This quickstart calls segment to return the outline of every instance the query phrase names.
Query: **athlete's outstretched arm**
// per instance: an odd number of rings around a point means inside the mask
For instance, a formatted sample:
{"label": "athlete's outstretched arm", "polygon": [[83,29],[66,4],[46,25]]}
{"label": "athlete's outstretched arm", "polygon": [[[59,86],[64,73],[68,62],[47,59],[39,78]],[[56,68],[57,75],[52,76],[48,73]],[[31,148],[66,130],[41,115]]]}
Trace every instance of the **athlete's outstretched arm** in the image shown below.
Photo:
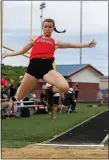
{"label": "athlete's outstretched arm", "polygon": [[22,49],[18,51],[10,52],[5,51],[2,55],[2,59],[4,59],[6,57],[10,56],[14,56],[21,55],[25,53],[32,48],[33,44],[33,40],[30,40]]}
{"label": "athlete's outstretched arm", "polygon": [[61,41],[56,41],[56,48],[88,48],[89,47],[90,48],[95,47],[96,43],[96,41],[94,40],[90,41],[92,42],[86,43],[68,43]]}

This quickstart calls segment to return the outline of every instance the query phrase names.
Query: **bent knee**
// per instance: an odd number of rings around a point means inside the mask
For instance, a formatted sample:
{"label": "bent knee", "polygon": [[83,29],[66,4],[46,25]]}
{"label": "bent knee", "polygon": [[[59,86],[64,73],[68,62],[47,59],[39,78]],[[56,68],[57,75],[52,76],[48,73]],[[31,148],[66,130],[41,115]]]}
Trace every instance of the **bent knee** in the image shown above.
{"label": "bent knee", "polygon": [[15,99],[19,101],[24,99],[25,97],[19,94],[16,94],[15,98],[17,98]]}
{"label": "bent knee", "polygon": [[68,92],[69,88],[69,87],[68,83],[63,83],[65,84],[61,84],[60,87],[61,92],[65,92],[64,93]]}

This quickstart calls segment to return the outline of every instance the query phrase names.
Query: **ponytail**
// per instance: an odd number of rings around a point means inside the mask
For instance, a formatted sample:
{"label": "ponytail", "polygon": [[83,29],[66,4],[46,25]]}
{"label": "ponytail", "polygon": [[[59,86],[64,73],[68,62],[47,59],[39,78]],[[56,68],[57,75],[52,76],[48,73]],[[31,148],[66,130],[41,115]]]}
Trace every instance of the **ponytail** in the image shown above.
{"label": "ponytail", "polygon": [[62,31],[59,31],[55,28],[57,27],[54,27],[54,31],[58,33],[65,33],[66,31],[66,29]]}

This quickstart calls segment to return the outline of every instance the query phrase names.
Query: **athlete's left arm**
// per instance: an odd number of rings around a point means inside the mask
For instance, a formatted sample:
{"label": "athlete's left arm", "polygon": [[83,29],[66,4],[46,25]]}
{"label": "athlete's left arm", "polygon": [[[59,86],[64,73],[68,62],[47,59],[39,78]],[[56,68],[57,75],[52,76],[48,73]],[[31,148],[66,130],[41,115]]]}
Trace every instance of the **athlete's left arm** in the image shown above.
{"label": "athlete's left arm", "polygon": [[96,46],[96,41],[94,40],[90,41],[92,42],[86,43],[68,43],[61,41],[57,41],[55,42],[56,46],[56,50],[58,48],[89,48],[87,47],[91,48]]}

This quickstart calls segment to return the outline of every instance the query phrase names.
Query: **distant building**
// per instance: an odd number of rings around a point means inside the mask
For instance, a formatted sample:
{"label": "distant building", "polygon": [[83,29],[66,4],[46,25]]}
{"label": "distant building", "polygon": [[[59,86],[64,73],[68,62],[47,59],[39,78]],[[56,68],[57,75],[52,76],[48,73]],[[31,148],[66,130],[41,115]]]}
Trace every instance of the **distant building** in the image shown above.
{"label": "distant building", "polygon": [[109,88],[109,76],[104,76],[100,77],[100,85],[99,86],[101,90],[105,90]]}
{"label": "distant building", "polygon": [[[96,100],[96,96],[98,89],[99,91],[100,78],[104,75],[101,72],[89,64],[76,64],[72,65],[58,65],[56,66],[56,70],[64,76],[68,82],[71,88],[72,86],[73,88],[74,83],[79,83],[79,100],[86,101],[94,101]],[[39,95],[42,84],[44,84],[44,82],[40,82],[36,89],[36,92],[37,96]]]}
{"label": "distant building", "polygon": [[99,87],[102,92],[104,96],[104,101],[108,103],[109,95],[109,76],[102,76],[100,79],[100,83]]}

